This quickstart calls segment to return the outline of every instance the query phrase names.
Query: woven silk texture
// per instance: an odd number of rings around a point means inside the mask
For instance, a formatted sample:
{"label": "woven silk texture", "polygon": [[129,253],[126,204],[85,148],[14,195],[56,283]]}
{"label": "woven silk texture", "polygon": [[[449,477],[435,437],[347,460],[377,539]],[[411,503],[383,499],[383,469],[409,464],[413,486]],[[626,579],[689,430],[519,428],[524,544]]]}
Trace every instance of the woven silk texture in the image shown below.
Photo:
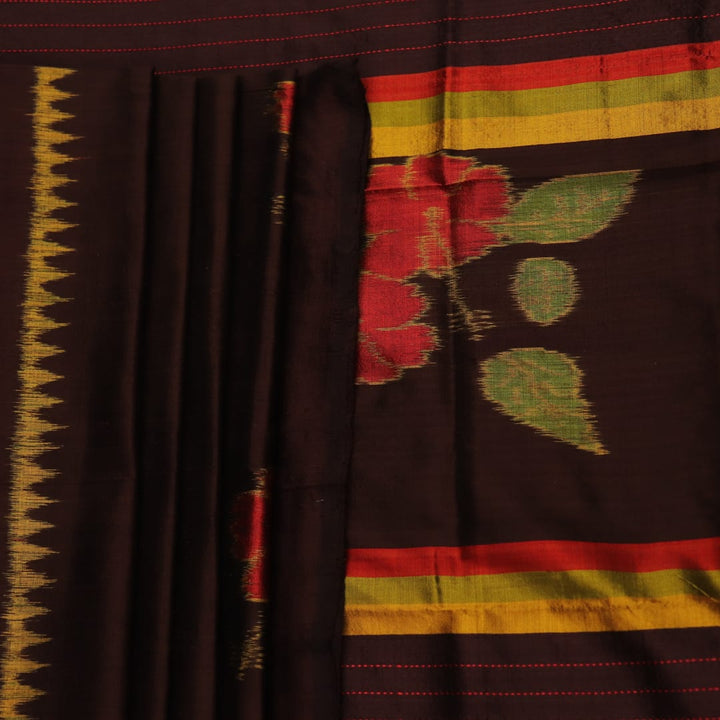
{"label": "woven silk texture", "polygon": [[720,720],[720,1],[644,0],[485,0],[279,0],[273,7],[256,0],[1,0],[0,5],[0,210],[0,720]]}

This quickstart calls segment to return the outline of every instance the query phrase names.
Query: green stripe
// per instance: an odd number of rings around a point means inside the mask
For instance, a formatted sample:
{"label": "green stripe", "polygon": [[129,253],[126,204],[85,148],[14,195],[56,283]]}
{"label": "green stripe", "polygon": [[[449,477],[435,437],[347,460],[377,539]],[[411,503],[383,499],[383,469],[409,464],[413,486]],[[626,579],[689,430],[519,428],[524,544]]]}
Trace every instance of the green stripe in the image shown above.
{"label": "green stripe", "polygon": [[557,572],[534,572],[463,576],[427,576],[388,578],[346,578],[346,605],[385,604],[485,603],[490,602],[497,603],[535,600],[605,598],[612,597],[642,597],[649,598],[676,595],[701,595],[717,599],[720,614],[720,571],[684,570],[674,569],[644,573],[588,570]]}
{"label": "green stripe", "polygon": [[720,68],[607,81],[582,83],[556,87],[505,91],[483,91],[449,92],[417,100],[377,102],[369,104],[373,127],[403,127],[429,124],[446,118],[507,117],[545,115],[565,112],[627,106],[654,102],[703,99],[720,95]]}

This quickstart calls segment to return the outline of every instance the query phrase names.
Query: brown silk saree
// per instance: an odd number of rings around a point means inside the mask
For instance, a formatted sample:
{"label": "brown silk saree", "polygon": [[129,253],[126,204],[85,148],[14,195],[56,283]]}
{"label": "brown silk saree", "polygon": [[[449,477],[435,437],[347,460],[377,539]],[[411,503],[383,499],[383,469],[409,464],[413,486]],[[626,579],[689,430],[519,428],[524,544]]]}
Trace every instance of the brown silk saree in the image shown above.
{"label": "brown silk saree", "polygon": [[32,0],[0,3],[0,132],[2,235],[0,261],[0,719],[7,720],[691,720],[720,718],[720,3],[625,0],[579,3],[521,0],[504,3],[374,0],[338,5],[136,0]]}

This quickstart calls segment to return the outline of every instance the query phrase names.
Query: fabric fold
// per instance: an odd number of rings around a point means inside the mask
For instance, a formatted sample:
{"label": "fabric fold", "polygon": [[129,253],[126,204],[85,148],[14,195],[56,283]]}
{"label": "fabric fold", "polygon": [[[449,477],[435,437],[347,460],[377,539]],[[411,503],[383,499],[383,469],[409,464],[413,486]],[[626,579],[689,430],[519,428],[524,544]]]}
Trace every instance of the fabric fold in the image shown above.
{"label": "fabric fold", "polygon": [[1,424],[4,432],[2,556],[2,717],[146,720],[339,716],[341,631],[344,570],[344,508],[353,412],[357,284],[369,122],[362,86],[354,68],[333,67],[259,86],[236,74],[207,77],[153,77],[151,70],[1,68],[0,82],[21,111],[5,115],[0,151],[18,164],[1,202],[13,238],[1,248],[8,308],[4,313]]}
{"label": "fabric fold", "polygon": [[369,124],[363,89],[354,71],[325,69],[296,81],[288,190],[289,231],[286,240],[286,283],[282,305],[284,311],[277,427],[278,470],[273,496],[270,647],[272,654],[271,687],[284,689],[272,695],[271,718],[336,718],[340,711],[340,651],[343,598],[346,494],[352,445],[358,281]]}

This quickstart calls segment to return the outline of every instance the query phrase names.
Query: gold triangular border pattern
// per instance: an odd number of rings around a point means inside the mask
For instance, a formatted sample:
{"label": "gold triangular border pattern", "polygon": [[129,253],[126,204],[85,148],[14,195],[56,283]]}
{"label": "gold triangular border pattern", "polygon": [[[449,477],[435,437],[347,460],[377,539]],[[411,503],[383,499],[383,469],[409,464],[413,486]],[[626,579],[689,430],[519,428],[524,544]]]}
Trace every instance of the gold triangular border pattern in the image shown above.
{"label": "gold triangular border pattern", "polygon": [[56,128],[58,124],[72,117],[70,113],[59,110],[55,104],[74,96],[54,84],[74,72],[68,69],[36,67],[34,72],[32,126],[33,132],[33,174],[30,188],[32,199],[19,347],[18,395],[15,413],[15,426],[11,447],[10,507],[8,521],[8,589],[4,604],[5,629],[0,670],[0,717],[10,720],[31,720],[21,706],[44,693],[31,685],[28,675],[44,666],[28,657],[28,650],[51,639],[32,628],[32,621],[50,611],[33,594],[55,582],[33,564],[55,551],[36,542],[35,535],[51,525],[32,516],[35,511],[54,501],[42,492],[42,486],[57,475],[57,471],[42,466],[42,454],[57,447],[47,434],[62,427],[46,419],[43,412],[63,401],[52,395],[47,385],[62,378],[43,367],[43,361],[64,352],[61,348],[43,340],[44,333],[67,324],[54,321],[48,313],[53,306],[68,299],[58,295],[46,285],[70,275],[52,265],[53,259],[71,250],[57,238],[74,225],[57,217],[56,212],[74,205],[57,194],[58,190],[72,181],[64,172],[64,166],[74,158],[59,151],[58,146],[77,138]]}

